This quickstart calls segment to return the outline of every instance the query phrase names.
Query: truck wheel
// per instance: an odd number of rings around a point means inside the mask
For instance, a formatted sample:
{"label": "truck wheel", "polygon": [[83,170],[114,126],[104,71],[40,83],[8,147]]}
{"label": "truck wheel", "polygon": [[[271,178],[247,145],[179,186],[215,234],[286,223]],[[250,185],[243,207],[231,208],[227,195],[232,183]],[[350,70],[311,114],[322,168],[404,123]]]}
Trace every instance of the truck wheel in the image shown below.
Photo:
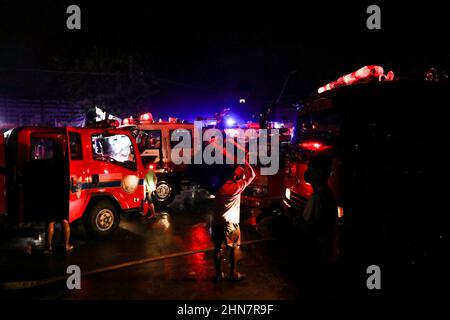
{"label": "truck wheel", "polygon": [[120,221],[120,216],[115,207],[109,200],[103,200],[98,202],[92,206],[84,220],[84,224],[86,229],[89,234],[97,238],[101,238],[109,236],[114,233],[118,226]]}
{"label": "truck wheel", "polygon": [[157,182],[156,189],[154,192],[154,199],[156,200],[155,204],[165,206],[169,204],[174,200],[176,193],[176,191],[175,186],[173,182],[168,180],[161,180]]}

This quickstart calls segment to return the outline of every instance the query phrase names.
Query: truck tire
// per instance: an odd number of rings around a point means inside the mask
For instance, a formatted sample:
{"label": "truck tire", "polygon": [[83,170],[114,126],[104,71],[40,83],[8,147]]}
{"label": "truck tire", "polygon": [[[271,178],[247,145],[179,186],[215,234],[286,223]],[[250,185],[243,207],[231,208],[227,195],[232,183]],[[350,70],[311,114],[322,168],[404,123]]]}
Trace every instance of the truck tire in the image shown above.
{"label": "truck tire", "polygon": [[162,179],[157,182],[156,189],[153,194],[154,199],[155,201],[155,205],[162,206],[166,206],[170,204],[174,199],[176,195],[177,191],[177,187],[172,180],[166,179]]}
{"label": "truck tire", "polygon": [[120,215],[114,204],[107,200],[101,200],[93,205],[89,210],[83,222],[86,230],[88,234],[96,238],[103,238],[107,237],[111,235],[115,232],[119,225],[120,219]]}

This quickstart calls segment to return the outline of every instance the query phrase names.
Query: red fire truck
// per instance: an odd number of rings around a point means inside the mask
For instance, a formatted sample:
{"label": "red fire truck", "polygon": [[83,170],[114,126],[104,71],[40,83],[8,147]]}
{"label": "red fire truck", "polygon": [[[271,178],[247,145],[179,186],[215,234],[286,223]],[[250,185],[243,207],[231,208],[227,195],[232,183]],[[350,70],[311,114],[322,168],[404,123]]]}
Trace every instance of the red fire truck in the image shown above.
{"label": "red fire truck", "polygon": [[413,250],[435,238],[449,239],[448,216],[440,208],[445,207],[450,175],[450,159],[448,155],[449,132],[448,128],[449,110],[447,106],[450,99],[448,82],[404,79],[395,79],[392,72],[385,74],[380,66],[367,66],[344,76],[319,89],[319,93],[306,100],[299,111],[291,143],[290,157],[287,170],[284,204],[286,211],[296,216],[301,215],[313,190],[303,177],[311,158],[319,154],[327,155],[333,160],[332,171],[328,182],[334,193],[338,206],[336,214],[340,217],[347,235],[351,236],[354,252],[366,253],[395,251],[399,247]]}
{"label": "red fire truck", "polygon": [[146,113],[141,115],[136,119],[131,117],[123,119],[123,123],[122,128],[131,130],[136,139],[137,145],[145,168],[156,171],[158,181],[153,196],[157,204],[164,205],[170,204],[181,189],[181,184],[189,184],[189,178],[185,176],[187,164],[175,164],[172,160],[172,148],[178,143],[171,140],[172,135],[178,131],[183,131],[188,134],[193,140],[194,124],[190,123],[179,123],[173,118],[165,122],[161,121],[155,122],[151,113]]}
{"label": "red fire truck", "polygon": [[[145,167],[153,170],[157,173],[158,181],[154,195],[155,202],[163,205],[167,205],[171,203],[177,193],[179,193],[182,184],[186,185],[190,185],[193,179],[188,170],[189,165],[182,164],[178,165],[173,163],[171,156],[174,145],[178,143],[171,140],[172,135],[178,131],[185,131],[191,138],[193,143],[194,124],[190,123],[179,123],[175,121],[159,122],[154,121],[151,113],[145,113],[136,118],[131,117],[123,119],[123,123],[122,128],[132,130],[136,139],[141,157]],[[284,167],[283,169],[284,160],[280,162],[281,168],[277,174],[269,176],[260,175],[260,166],[256,165],[256,170],[257,176],[249,187],[244,192],[242,201],[244,205],[266,209],[281,206],[284,193],[283,186]],[[286,154],[290,136],[290,130],[286,128],[279,129],[280,137],[280,154],[282,158]],[[224,129],[225,133],[232,137],[237,133],[237,129],[259,129],[259,124],[251,123],[244,126]]]}
{"label": "red fire truck", "polygon": [[[376,80],[383,75],[384,69],[379,66],[366,66],[355,72],[346,75],[318,89],[318,95],[307,100],[299,111],[291,143],[291,155],[287,171],[284,204],[288,212],[296,212],[297,215],[302,213],[308,199],[313,191],[311,185],[305,181],[304,174],[308,167],[308,163],[311,158],[320,153],[327,153],[334,157],[333,172],[329,180],[340,205],[337,214],[341,219],[343,215],[342,201],[344,197],[342,188],[339,184],[343,183],[340,176],[342,172],[342,155],[336,149],[342,145],[336,141],[343,142],[342,128],[344,112],[352,112],[355,104],[360,94],[361,90],[369,90],[370,86],[364,84],[357,86],[358,83]],[[354,101],[341,99],[346,95],[351,97],[352,93]],[[382,85],[385,83],[370,83],[374,85]],[[370,94],[378,94],[377,89]],[[378,90],[382,93],[382,86]],[[345,121],[345,125],[352,125]],[[336,152],[341,156],[336,157]]]}
{"label": "red fire truck", "polygon": [[16,128],[8,132],[6,139],[6,187],[8,220],[19,223],[43,221],[49,212],[57,212],[68,217],[70,223],[79,219],[83,221],[86,229],[93,236],[104,237],[112,234],[119,227],[120,213],[146,210],[143,180],[145,173],[134,137],[127,131],[106,126],[93,128],[58,128],[24,127]]}

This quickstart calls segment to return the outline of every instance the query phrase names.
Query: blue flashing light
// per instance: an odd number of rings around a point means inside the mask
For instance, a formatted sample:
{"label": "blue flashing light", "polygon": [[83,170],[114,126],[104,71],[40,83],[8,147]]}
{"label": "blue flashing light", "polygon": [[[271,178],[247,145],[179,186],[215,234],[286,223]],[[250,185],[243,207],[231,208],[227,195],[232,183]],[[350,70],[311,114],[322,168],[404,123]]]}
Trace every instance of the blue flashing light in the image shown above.
{"label": "blue flashing light", "polygon": [[226,121],[227,126],[232,126],[236,123],[234,119],[232,118],[228,118]]}

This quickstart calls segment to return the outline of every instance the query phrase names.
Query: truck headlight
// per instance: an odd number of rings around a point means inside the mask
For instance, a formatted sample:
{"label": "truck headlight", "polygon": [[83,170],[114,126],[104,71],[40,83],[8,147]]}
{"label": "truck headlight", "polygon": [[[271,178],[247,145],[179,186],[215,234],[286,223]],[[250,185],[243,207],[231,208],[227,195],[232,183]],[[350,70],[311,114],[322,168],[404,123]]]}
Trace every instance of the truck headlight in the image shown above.
{"label": "truck headlight", "polygon": [[343,207],[339,206],[337,208],[338,214],[338,218],[343,218],[344,216],[344,211]]}
{"label": "truck headlight", "polygon": [[286,199],[290,200],[291,192],[289,188],[286,188],[285,193],[285,195]]}

